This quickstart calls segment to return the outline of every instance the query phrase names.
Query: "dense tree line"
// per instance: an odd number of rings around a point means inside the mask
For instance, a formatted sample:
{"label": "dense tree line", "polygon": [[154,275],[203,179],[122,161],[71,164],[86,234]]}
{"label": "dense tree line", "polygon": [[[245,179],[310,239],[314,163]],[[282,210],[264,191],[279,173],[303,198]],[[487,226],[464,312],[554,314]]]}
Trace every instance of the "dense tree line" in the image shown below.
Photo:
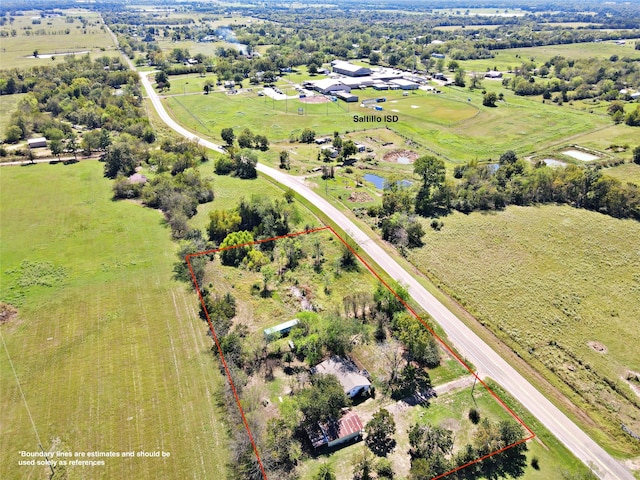
{"label": "dense tree line", "polygon": [[597,211],[618,218],[632,218],[640,220],[640,192],[637,186],[623,183],[617,179],[605,175],[600,168],[573,165],[557,168],[547,166],[542,162],[532,165],[527,161],[517,158],[513,152],[507,152],[501,156],[498,169],[493,172],[491,167],[471,162],[464,166],[456,169],[455,174],[460,180],[453,190],[451,197],[440,202],[438,206],[443,209],[452,208],[466,213],[475,210],[499,209],[509,205],[530,205],[538,203],[566,203],[576,207]]}
{"label": "dense tree line", "polygon": [[[395,219],[408,218],[412,211],[424,216],[436,216],[445,215],[452,209],[467,213],[478,210],[501,209],[509,205],[530,205],[542,203],[562,203],[603,213],[618,218],[632,218],[640,221],[640,191],[637,186],[606,175],[600,167],[580,166],[571,164],[563,167],[551,167],[542,162],[534,164],[518,158],[512,150],[501,155],[497,168],[491,165],[481,165],[476,160],[454,168],[455,183],[445,178],[444,162],[436,157],[430,156],[419,158],[414,165],[414,172],[421,177],[420,185],[411,189],[388,188],[384,191],[382,206],[370,207],[367,214],[377,219],[385,237],[393,241]],[[404,239],[400,246],[407,244]],[[405,239],[408,233],[402,233]]]}
{"label": "dense tree line", "polygon": [[148,132],[148,121],[140,108],[142,99],[137,74],[127,69],[117,58],[105,57],[92,61],[88,55],[76,57],[68,55],[62,62],[48,66],[37,66],[22,70],[14,69],[0,71],[0,94],[28,93],[12,116],[9,124],[20,127],[23,139],[33,132],[43,133],[52,118],[67,121],[74,125],[81,125],[89,129],[104,128],[115,131],[124,131],[143,139]]}
{"label": "dense tree line", "polygon": [[516,95],[543,95],[543,98],[561,104],[566,101],[593,98],[599,98],[606,101],[621,100],[631,100],[629,94],[621,93],[628,85],[640,85],[640,68],[636,60],[628,57],[620,58],[616,55],[612,55],[609,59],[588,58],[582,59],[570,59],[560,56],[556,56],[541,64],[537,64],[533,59],[525,61],[519,66],[514,66],[514,77],[503,79],[503,85],[513,90]]}

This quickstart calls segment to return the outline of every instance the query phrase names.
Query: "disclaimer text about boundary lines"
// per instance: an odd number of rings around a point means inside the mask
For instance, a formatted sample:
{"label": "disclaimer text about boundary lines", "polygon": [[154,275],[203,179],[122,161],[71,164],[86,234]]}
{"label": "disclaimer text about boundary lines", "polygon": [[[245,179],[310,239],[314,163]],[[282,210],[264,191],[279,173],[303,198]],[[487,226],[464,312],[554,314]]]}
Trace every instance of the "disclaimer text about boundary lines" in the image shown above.
{"label": "disclaimer text about boundary lines", "polygon": [[53,467],[60,466],[88,466],[93,467],[106,465],[106,459],[113,458],[166,458],[170,457],[170,452],[160,451],[141,451],[56,451],[52,452],[32,451],[18,451],[19,456],[18,465],[23,466],[45,466],[49,465]]}

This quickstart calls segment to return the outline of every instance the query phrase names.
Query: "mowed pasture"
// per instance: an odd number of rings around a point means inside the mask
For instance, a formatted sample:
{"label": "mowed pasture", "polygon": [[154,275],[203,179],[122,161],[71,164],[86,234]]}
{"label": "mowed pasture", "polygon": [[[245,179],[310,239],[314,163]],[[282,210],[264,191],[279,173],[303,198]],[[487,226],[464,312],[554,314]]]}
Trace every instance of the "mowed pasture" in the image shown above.
{"label": "mowed pasture", "polygon": [[[369,89],[355,91],[361,100],[385,97],[382,112],[339,101],[320,104],[308,104],[295,99],[275,101],[268,97],[259,97],[255,91],[232,95],[218,93],[207,95],[187,95],[166,98],[165,104],[177,120],[186,126],[219,142],[221,128],[230,127],[240,131],[245,128],[266,135],[272,143],[288,140],[292,134],[297,135],[305,128],[311,128],[319,135],[359,131],[386,126],[443,155],[454,164],[474,159],[496,158],[506,150],[513,149],[520,153],[533,153],[543,146],[557,142],[571,136],[588,132],[608,124],[611,120],[605,115],[591,114],[515,96],[512,92],[505,93],[505,101],[492,108],[482,106],[482,93],[478,90],[471,92],[466,89],[447,87],[440,95],[419,91],[404,97],[400,91],[377,92]],[[381,122],[354,122],[354,115],[383,117]],[[385,122],[384,115],[397,115],[398,122]],[[502,91],[499,83],[495,91]],[[487,90],[494,90],[487,84]]]}
{"label": "mowed pasture", "polygon": [[444,218],[444,228],[439,232],[426,228],[425,247],[409,253],[411,262],[431,277],[525,359],[532,364],[582,408],[588,411],[600,428],[590,433],[617,453],[638,454],[638,446],[620,431],[620,423],[636,432],[640,431],[640,400],[625,381],[628,371],[640,371],[640,355],[635,347],[640,340],[640,252],[632,239],[640,238],[640,224],[631,220],[619,220],[596,213],[564,206],[542,206],[533,208],[512,207],[497,213],[464,215],[456,213]]}
{"label": "mowed pasture", "polygon": [[[201,229],[206,236],[206,230],[210,221],[209,214],[215,210],[225,210],[236,208],[239,202],[240,198],[244,196],[247,200],[253,195],[268,197],[272,199],[284,200],[283,190],[278,187],[261,175],[254,179],[242,179],[228,175],[220,175],[212,174],[211,176],[215,197],[213,202],[198,205],[198,212],[189,222],[192,227]],[[306,209],[299,209],[305,221],[311,224],[314,220]]]}
{"label": "mowed pasture", "polygon": [[218,407],[216,396],[226,380],[219,372],[210,350],[212,342],[206,335],[206,325],[197,316],[197,302],[190,290],[172,280],[172,267],[176,259],[175,248],[161,214],[132,202],[112,202],[111,183],[102,177],[103,167],[99,162],[83,162],[73,165],[39,165],[27,167],[3,167],[0,178],[0,225],[1,300],[19,306],[19,316],[0,326],[6,349],[0,345],[0,422],[3,428],[0,443],[0,478],[44,478],[47,472],[43,467],[18,466],[19,452],[40,450],[9,361],[10,356],[44,449],[63,451],[163,451],[171,454],[166,458],[107,458],[103,467],[67,467],[67,477],[59,469],[55,477],[104,479],[123,478],[156,479],[161,471],[162,478],[227,479],[228,455],[225,414]]}
{"label": "mowed pasture", "polygon": [[515,48],[499,50],[494,50],[494,58],[486,59],[459,61],[460,66],[467,71],[483,72],[494,69],[505,72],[519,66],[525,61],[534,61],[540,65],[556,56],[575,59],[596,58],[609,58],[613,55],[617,55],[621,58],[626,56],[635,59],[640,58],[640,51],[634,49],[634,42],[639,40],[629,40],[623,45],[618,45],[613,41],[575,43],[571,44]]}
{"label": "mowed pasture", "polygon": [[626,163],[618,166],[605,169],[603,173],[609,176],[616,178],[622,182],[623,184],[628,183],[632,183],[640,187],[640,165],[633,163]]}
{"label": "mowed pasture", "polygon": [[[89,51],[93,58],[106,55],[113,56],[118,54],[111,37],[104,26],[98,13],[73,10],[75,11],[65,11],[66,15],[53,17],[40,18],[40,24],[32,24],[32,17],[40,17],[39,11],[25,12],[23,16],[16,16],[12,24],[8,23],[0,30],[6,32],[8,36],[2,38],[2,47],[0,51],[0,68],[18,67],[23,68],[38,65],[47,65],[65,60],[63,54],[68,53]],[[85,18],[88,24],[84,27],[79,17]],[[31,58],[37,49],[40,58]],[[67,19],[74,20],[67,24]],[[16,35],[11,35],[14,30]]]}

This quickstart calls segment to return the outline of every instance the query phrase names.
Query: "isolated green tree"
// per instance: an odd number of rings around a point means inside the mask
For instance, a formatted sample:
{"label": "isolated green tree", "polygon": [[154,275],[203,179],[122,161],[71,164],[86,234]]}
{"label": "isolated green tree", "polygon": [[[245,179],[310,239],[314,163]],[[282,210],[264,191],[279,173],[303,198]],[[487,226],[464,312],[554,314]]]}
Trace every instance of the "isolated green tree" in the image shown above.
{"label": "isolated green tree", "polygon": [[233,232],[226,236],[220,245],[221,252],[220,253],[221,260],[224,265],[234,266],[238,267],[248,254],[253,248],[252,242],[254,241],[252,234],[247,231],[241,231],[237,232]]}
{"label": "isolated green tree", "polygon": [[[634,163],[639,164],[640,164],[640,146],[636,146],[633,150],[633,156],[632,158]],[[636,44],[640,44],[640,42],[639,42]]]}
{"label": "isolated green tree", "polygon": [[349,404],[349,400],[345,394],[342,386],[335,375],[329,375],[317,374],[312,377],[312,385],[304,389],[298,393],[298,402],[306,425],[314,425],[318,422],[325,422],[331,420],[335,421],[339,418],[340,410]]}
{"label": "isolated green tree", "polygon": [[283,169],[289,170],[290,168],[290,155],[288,151],[284,150],[282,151],[281,151],[279,155],[280,163],[280,168]]}
{"label": "isolated green tree", "polygon": [[238,137],[238,146],[243,149],[247,148],[252,148],[254,145],[255,137],[253,133],[247,128],[245,128]]}
{"label": "isolated green tree", "polygon": [[221,137],[225,142],[227,146],[232,146],[234,142],[235,138],[235,135],[233,129],[233,128],[228,127],[230,128],[223,128],[221,132]]}
{"label": "isolated green tree", "polygon": [[465,76],[466,74],[463,68],[458,68],[455,73],[454,80],[454,84],[459,87],[464,87],[466,83],[465,82]]}
{"label": "isolated green tree", "polygon": [[169,81],[167,73],[164,71],[158,71],[155,76],[156,88],[157,88],[162,91],[162,90],[171,88],[170,87],[170,81]]}
{"label": "isolated green tree", "polygon": [[312,130],[308,128],[305,128],[301,133],[300,138],[300,142],[303,143],[313,143],[315,139],[315,131]]}
{"label": "isolated green tree", "polygon": [[414,172],[422,178],[422,184],[415,199],[415,208],[416,212],[422,215],[427,216],[434,214],[437,208],[441,206],[440,196],[435,194],[438,190],[444,187],[445,173],[445,168],[443,160],[433,156],[422,156],[415,161],[414,166]]}
{"label": "isolated green tree", "polygon": [[352,140],[348,140],[342,144],[342,156],[344,159],[348,159],[348,158],[356,153],[357,153],[357,148],[355,144]]}
{"label": "isolated green tree", "polygon": [[234,167],[235,173],[239,178],[246,179],[257,178],[257,171],[256,167],[258,159],[256,153],[244,148],[236,154],[234,160]]}
{"label": "isolated green tree", "polygon": [[365,426],[366,437],[365,442],[372,452],[379,456],[385,456],[391,452],[395,446],[396,442],[393,438],[396,430],[395,422],[391,414],[385,409],[381,409],[375,413],[370,421]]}
{"label": "isolated green tree", "polygon": [[494,107],[496,106],[497,96],[495,92],[487,92],[483,97],[483,105],[489,107]]}

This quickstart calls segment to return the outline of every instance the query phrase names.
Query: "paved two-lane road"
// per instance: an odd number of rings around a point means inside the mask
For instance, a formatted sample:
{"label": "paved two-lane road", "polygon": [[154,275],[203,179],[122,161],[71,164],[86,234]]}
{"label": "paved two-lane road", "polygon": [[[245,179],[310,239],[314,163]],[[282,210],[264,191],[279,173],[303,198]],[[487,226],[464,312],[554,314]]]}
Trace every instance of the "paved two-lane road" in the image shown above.
{"label": "paved two-lane road", "polygon": [[[600,478],[610,480],[635,480],[630,471],[607,453],[501,357],[487,344],[474,333],[402,267],[385,251],[336,208],[305,185],[303,179],[289,175],[264,165],[258,164],[258,171],[289,187],[312,203],[327,215],[354,240],[383,269],[393,278],[408,286],[410,294],[421,307],[443,328],[452,344],[471,362],[475,365],[481,374],[492,378],[521,403],[578,458],[593,469]],[[142,82],[150,99],[162,120],[171,128],[187,138],[199,141],[202,146],[224,153],[222,147],[199,137],[176,123],[166,111],[148,79],[143,73]],[[215,102],[215,97],[209,97],[206,101]]]}

